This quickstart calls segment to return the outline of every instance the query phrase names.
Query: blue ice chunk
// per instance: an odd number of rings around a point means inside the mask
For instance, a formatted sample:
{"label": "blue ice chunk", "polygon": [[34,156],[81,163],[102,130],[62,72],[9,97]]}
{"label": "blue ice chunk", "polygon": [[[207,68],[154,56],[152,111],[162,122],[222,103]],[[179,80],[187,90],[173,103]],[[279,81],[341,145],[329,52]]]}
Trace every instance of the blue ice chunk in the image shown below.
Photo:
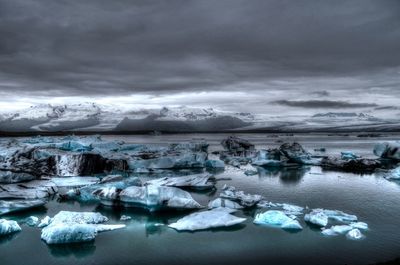
{"label": "blue ice chunk", "polygon": [[205,167],[210,168],[223,168],[225,167],[225,163],[221,160],[206,160],[205,163]]}
{"label": "blue ice chunk", "polygon": [[254,223],[259,224],[265,224],[269,225],[276,226],[286,229],[301,230],[302,228],[300,224],[297,220],[293,219],[286,215],[283,211],[273,210],[269,210],[265,212],[257,214],[254,220]]}
{"label": "blue ice chunk", "polygon": [[26,224],[30,226],[36,226],[39,222],[39,218],[35,216],[31,216],[26,219]]}
{"label": "blue ice chunk", "polygon": [[342,151],[341,154],[341,159],[346,160],[351,160],[359,158],[359,156],[357,156],[354,152],[350,151]]}

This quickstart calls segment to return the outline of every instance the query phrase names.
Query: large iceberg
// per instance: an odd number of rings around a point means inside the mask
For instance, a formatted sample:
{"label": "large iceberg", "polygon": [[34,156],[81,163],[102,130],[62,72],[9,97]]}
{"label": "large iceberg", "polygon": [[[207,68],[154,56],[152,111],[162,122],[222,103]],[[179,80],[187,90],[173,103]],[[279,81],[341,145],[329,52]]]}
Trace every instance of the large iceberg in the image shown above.
{"label": "large iceberg", "polygon": [[197,174],[193,175],[176,177],[167,177],[151,180],[145,184],[160,186],[166,186],[184,188],[188,188],[192,189],[201,190],[211,189],[215,187],[215,179],[213,175],[207,174]]}
{"label": "large iceberg", "polygon": [[12,220],[0,219],[0,236],[5,235],[6,235],[21,231],[21,229],[17,222]]}
{"label": "large iceberg", "polygon": [[169,227],[173,228],[179,231],[189,231],[202,230],[216,228],[227,227],[239,224],[245,221],[247,218],[240,218],[230,214],[236,210],[224,208],[216,208],[216,209],[194,213],[191,214],[180,219],[176,222],[169,225]]}
{"label": "large iceberg", "polygon": [[46,203],[42,200],[10,200],[8,201],[0,200],[0,215],[2,215],[13,212],[21,211],[33,208],[39,207],[44,205]]}
{"label": "large iceberg", "polygon": [[283,211],[273,210],[269,210],[265,212],[257,214],[253,222],[257,224],[265,224],[273,226],[277,226],[284,229],[293,230],[300,230],[303,228],[302,227],[298,221],[287,216]]}
{"label": "large iceberg", "polygon": [[102,204],[111,206],[116,205],[128,207],[142,207],[152,211],[167,209],[198,209],[203,207],[193,199],[190,193],[175,187],[161,186],[147,185],[142,187],[135,186],[131,186],[124,189],[108,188],[100,189],[94,192],[94,193],[100,200]]}
{"label": "large iceberg", "polygon": [[76,212],[62,211],[47,221],[45,226],[42,230],[41,237],[47,244],[61,244],[70,243],[85,242],[94,240],[98,233],[98,232],[109,231],[125,227],[123,224],[109,225],[99,224],[108,221],[108,218],[99,213],[91,212]]}

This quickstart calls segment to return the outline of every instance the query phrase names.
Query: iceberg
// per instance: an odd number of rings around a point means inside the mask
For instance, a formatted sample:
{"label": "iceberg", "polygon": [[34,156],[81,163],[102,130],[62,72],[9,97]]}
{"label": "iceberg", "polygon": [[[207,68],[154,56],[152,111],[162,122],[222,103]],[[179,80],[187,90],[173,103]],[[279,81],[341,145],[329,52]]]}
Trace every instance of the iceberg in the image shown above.
{"label": "iceberg", "polygon": [[327,229],[323,229],[321,233],[324,235],[329,236],[334,236],[340,234],[344,234],[353,229],[353,227],[349,225],[336,225]]}
{"label": "iceberg", "polygon": [[77,141],[67,141],[55,145],[55,147],[61,150],[65,151],[82,152],[86,151],[90,151],[93,149],[92,146],[88,145],[85,145]]}
{"label": "iceberg", "polygon": [[349,231],[346,235],[347,238],[353,240],[359,240],[364,238],[364,236],[359,229],[355,228],[357,229],[353,229]]}
{"label": "iceberg", "polygon": [[324,212],[322,209],[317,209],[313,210],[304,216],[304,220],[307,222],[311,223],[318,226],[325,227],[328,223],[328,217]]}
{"label": "iceberg", "polygon": [[54,194],[58,191],[57,187],[54,182],[47,180],[33,180],[33,181],[16,184],[12,184],[0,185],[0,199],[42,199],[50,196]]}
{"label": "iceberg", "polygon": [[209,202],[208,207],[210,209],[224,207],[232,209],[243,209],[243,206],[233,201],[226,199],[218,198],[214,200]]}
{"label": "iceberg", "polygon": [[357,222],[357,216],[345,213],[341,211],[337,210],[315,209],[312,210],[312,211],[304,216],[304,220],[319,226],[325,227],[328,223],[328,219],[332,219],[333,220],[344,223],[348,223]]}
{"label": "iceberg", "polygon": [[39,222],[39,218],[35,216],[31,216],[29,217],[25,220],[25,221],[27,225],[32,226],[36,226]]}
{"label": "iceberg", "polygon": [[16,221],[3,219],[0,219],[0,236],[6,235],[21,231],[21,228]]}
{"label": "iceberg", "polygon": [[384,176],[386,179],[391,180],[400,180],[400,167],[396,167],[398,168],[395,168],[389,171],[389,173]]}
{"label": "iceberg", "polygon": [[245,207],[252,207],[254,206],[264,198],[260,195],[245,194],[243,191],[237,191],[235,187],[224,185],[222,193],[221,191],[220,197],[234,201]]}
{"label": "iceberg", "polygon": [[0,168],[0,183],[9,184],[13,183],[17,183],[27,181],[36,179],[37,177],[29,173],[25,172],[14,172],[10,170],[1,170]]}
{"label": "iceberg", "polygon": [[54,224],[67,223],[88,224],[96,224],[106,222],[108,221],[108,218],[96,212],[78,212],[64,211],[60,211],[59,213],[54,216],[51,220],[50,225]]}
{"label": "iceberg", "polygon": [[225,163],[221,160],[206,160],[205,163],[205,167],[208,168],[225,168]]}
{"label": "iceberg", "polygon": [[26,210],[29,209],[44,206],[45,202],[41,200],[10,200],[8,201],[0,200],[0,215],[8,214],[8,213]]}
{"label": "iceberg", "polygon": [[47,218],[45,223],[49,223],[42,229],[41,235],[41,239],[45,241],[48,244],[61,244],[82,242],[93,241],[99,232],[116,230],[126,226],[122,224],[110,225],[99,224],[108,221],[108,218],[96,212],[79,212],[61,211],[52,218]]}
{"label": "iceberg", "polygon": [[382,167],[382,162],[378,159],[361,158],[359,157],[351,159],[344,159],[335,157],[331,157],[330,156],[322,158],[321,162],[321,166],[324,168],[331,168],[349,172],[370,172]]}
{"label": "iceberg", "polygon": [[346,160],[350,160],[359,158],[359,156],[357,156],[354,152],[350,151],[342,151],[341,154],[341,159]]}
{"label": "iceberg", "polygon": [[368,230],[369,228],[368,229],[368,224],[364,222],[354,222],[356,223],[351,223],[350,225],[351,227],[363,230]]}
{"label": "iceberg", "polygon": [[74,224],[70,225],[58,224],[57,225],[49,226],[43,229],[41,235],[41,239],[45,241],[48,244],[57,244],[70,243],[85,242],[94,240],[97,235],[97,231],[96,227],[92,225],[82,224]]}
{"label": "iceberg", "polygon": [[203,207],[193,199],[190,193],[175,187],[161,186],[147,185],[142,187],[135,186],[131,186],[124,189],[108,188],[101,189],[93,192],[100,200],[103,205],[133,207],[142,207],[152,211],[167,209],[198,209]]}
{"label": "iceberg", "polygon": [[300,230],[303,228],[302,227],[298,221],[287,216],[283,211],[273,210],[269,210],[265,212],[257,214],[253,222],[256,224],[265,224],[273,226],[277,226],[281,228],[295,230]]}
{"label": "iceberg", "polygon": [[213,175],[207,174],[197,174],[193,175],[176,177],[168,177],[152,180],[146,182],[145,185],[166,186],[172,187],[187,188],[201,190],[211,189],[215,187],[215,179]]}
{"label": "iceberg", "polygon": [[79,187],[83,186],[92,185],[98,182],[99,182],[99,178],[95,177],[65,177],[59,178],[61,177],[54,177],[50,180],[53,182],[59,187]]}
{"label": "iceberg", "polygon": [[123,215],[120,217],[120,221],[125,221],[133,219],[132,218],[132,217],[125,215]]}
{"label": "iceberg", "polygon": [[373,151],[376,156],[383,158],[396,160],[400,160],[400,142],[382,142],[384,143],[380,143],[376,144]]}
{"label": "iceberg", "polygon": [[39,228],[42,228],[48,226],[52,220],[49,216],[46,216],[46,217],[42,219],[38,225]]}
{"label": "iceberg", "polygon": [[244,222],[247,218],[240,218],[230,214],[236,210],[234,210],[223,208],[216,208],[216,209],[194,213],[191,214],[180,219],[176,222],[168,226],[179,231],[190,231],[203,230],[215,228],[227,227],[236,225]]}
{"label": "iceberg", "polygon": [[221,141],[221,144],[225,150],[235,155],[242,155],[246,154],[246,151],[251,151],[255,149],[255,146],[247,140],[234,136],[229,136],[229,137]]}
{"label": "iceberg", "polygon": [[337,210],[323,210],[326,215],[330,218],[337,221],[345,223],[354,222],[355,222],[358,220],[357,216],[345,213],[341,211]]}

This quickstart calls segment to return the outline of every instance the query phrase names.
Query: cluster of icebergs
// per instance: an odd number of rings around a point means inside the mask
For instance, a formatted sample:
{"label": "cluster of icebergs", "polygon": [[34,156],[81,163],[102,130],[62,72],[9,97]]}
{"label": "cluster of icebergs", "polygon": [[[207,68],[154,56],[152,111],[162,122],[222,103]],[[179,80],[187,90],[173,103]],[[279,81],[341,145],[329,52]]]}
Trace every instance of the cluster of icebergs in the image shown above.
{"label": "cluster of icebergs", "polygon": [[[63,200],[93,201],[105,206],[118,207],[140,207],[152,212],[164,210],[187,210],[196,211],[167,225],[177,231],[192,231],[228,227],[245,223],[248,218],[239,216],[241,210],[260,208],[254,216],[253,223],[288,230],[301,231],[306,223],[321,228],[321,234],[326,236],[345,235],[350,239],[362,239],[368,228],[367,224],[358,220],[357,216],[336,210],[318,209],[310,209],[291,204],[270,202],[260,195],[247,193],[234,187],[225,185],[221,190],[218,196],[208,203],[207,207],[196,201],[189,191],[215,191],[217,179],[211,174],[205,173],[178,176],[176,169],[223,169],[227,167],[239,169],[247,175],[258,174],[254,167],[278,167],[314,165],[345,170],[376,169],[382,166],[381,159],[400,160],[400,145],[396,143],[387,143],[376,145],[374,152],[380,159],[364,159],[349,151],[342,152],[340,157],[315,157],[308,152],[298,143],[284,143],[279,148],[264,150],[256,150],[254,145],[247,141],[236,137],[230,137],[221,142],[225,150],[217,153],[220,159],[208,159],[208,144],[203,141],[175,144],[164,147],[159,147],[125,143],[116,141],[104,141],[99,137],[78,138],[74,137],[67,137],[58,142],[51,138],[36,137],[20,142],[9,144],[8,151],[0,150],[0,194],[0,215],[37,207],[44,206],[47,198],[56,194]],[[61,211],[53,217],[47,217],[40,220],[34,216],[27,218],[25,223],[42,229],[41,237],[47,244],[59,244],[94,240],[98,233],[123,228],[125,224],[103,224],[109,220],[99,213]],[[21,231],[21,227],[13,220],[0,219],[0,236]],[[138,177],[126,177],[107,173],[128,170],[142,176],[163,176],[142,182]],[[400,179],[400,168],[389,170],[386,178],[391,179]],[[108,174],[104,177],[86,177],[81,175],[92,175],[97,173]],[[128,221],[130,216],[122,216],[121,221]],[[168,170],[175,170],[173,174],[167,175]]]}

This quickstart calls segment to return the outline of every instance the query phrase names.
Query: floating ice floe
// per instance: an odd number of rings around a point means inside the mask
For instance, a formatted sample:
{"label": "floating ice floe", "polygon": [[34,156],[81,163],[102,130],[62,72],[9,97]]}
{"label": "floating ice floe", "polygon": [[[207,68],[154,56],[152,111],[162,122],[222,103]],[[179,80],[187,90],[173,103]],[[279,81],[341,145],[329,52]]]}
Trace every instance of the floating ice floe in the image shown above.
{"label": "floating ice floe", "polygon": [[176,177],[166,177],[147,181],[145,185],[148,184],[158,186],[165,186],[183,188],[188,188],[192,189],[201,190],[211,189],[215,187],[215,177],[209,174],[197,174],[193,175]]}
{"label": "floating ice floe", "polygon": [[349,231],[346,235],[347,238],[353,240],[359,240],[364,238],[364,236],[359,229],[355,228],[357,229],[353,229]]}
{"label": "floating ice floe", "polygon": [[209,202],[208,207],[210,209],[218,208],[223,207],[233,209],[243,209],[243,206],[233,201],[226,199],[220,198],[218,198],[214,200]]}
{"label": "floating ice floe", "polygon": [[133,219],[132,218],[132,217],[125,215],[123,215],[120,217],[120,221],[125,221]]}
{"label": "floating ice floe", "polygon": [[236,202],[245,207],[250,207],[254,206],[264,198],[260,195],[254,194],[246,194],[242,191],[236,190],[236,188],[231,186],[224,185],[223,190],[220,195],[221,198],[229,199]]}
{"label": "floating ice floe", "polygon": [[36,226],[39,222],[39,218],[35,216],[31,216],[29,217],[25,220],[25,221],[27,225],[32,226]]}
{"label": "floating ice floe", "polygon": [[42,219],[38,225],[39,228],[42,228],[48,226],[52,220],[49,216],[46,216],[46,217]]}
{"label": "floating ice floe", "polygon": [[193,213],[180,219],[176,222],[169,225],[169,227],[173,228],[179,231],[192,231],[209,229],[216,228],[227,227],[239,224],[245,221],[247,218],[240,218],[230,214],[236,211],[235,210],[224,208],[216,208],[211,210]]}
{"label": "floating ice floe", "polygon": [[359,230],[368,230],[368,226],[366,223],[362,222],[356,222],[348,225],[335,225],[329,228],[325,229],[322,230],[322,234],[328,236],[335,236],[341,234],[345,234],[352,230],[356,229]]}
{"label": "floating ice floe", "polygon": [[16,221],[12,220],[0,219],[0,236],[5,235],[6,235],[21,231],[21,228]]}
{"label": "floating ice floe", "polygon": [[131,186],[124,189],[106,188],[95,191],[94,193],[100,200],[102,204],[111,206],[118,205],[128,207],[140,207],[145,208],[151,211],[154,211],[166,209],[198,209],[203,207],[193,199],[190,193],[175,187],[161,186],[147,185],[142,187]]}
{"label": "floating ice floe", "polygon": [[282,209],[284,213],[288,215],[292,215],[296,216],[302,214],[304,209],[303,207],[291,204],[283,203],[277,203],[269,202],[265,200],[261,200],[257,205],[259,207],[263,208],[267,208]]}
{"label": "floating ice floe", "polygon": [[281,228],[291,230],[300,230],[303,228],[302,227],[298,221],[287,216],[283,211],[273,210],[269,210],[265,212],[257,214],[253,222],[257,224],[263,224],[280,227]]}
{"label": "floating ice floe", "polygon": [[108,221],[108,218],[99,213],[91,212],[77,212],[61,211],[52,218],[51,217],[49,224],[42,229],[41,238],[48,244],[61,244],[70,243],[85,242],[94,240],[98,233],[98,232],[109,231],[125,227],[123,224],[109,225],[99,224]]}
{"label": "floating ice floe", "polygon": [[39,207],[44,205],[46,203],[42,200],[10,200],[8,201],[0,200],[0,215],[1,215],[13,212],[21,211],[33,208]]}
{"label": "floating ice floe", "polygon": [[345,223],[357,222],[357,216],[345,213],[341,211],[335,210],[317,209],[313,209],[312,211],[304,216],[304,220],[311,223],[319,226],[324,227],[328,224],[329,219],[333,219],[333,220]]}

